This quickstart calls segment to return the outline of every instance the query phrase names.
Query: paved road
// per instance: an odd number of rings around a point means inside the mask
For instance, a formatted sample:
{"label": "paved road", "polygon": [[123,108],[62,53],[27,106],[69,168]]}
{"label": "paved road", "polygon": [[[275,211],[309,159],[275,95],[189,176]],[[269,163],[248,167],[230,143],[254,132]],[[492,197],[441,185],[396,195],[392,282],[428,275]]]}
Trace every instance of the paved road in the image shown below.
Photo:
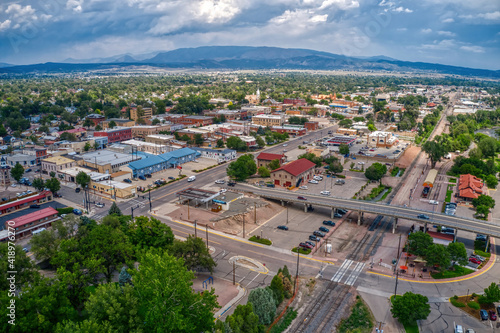
{"label": "paved road", "polygon": [[[297,193],[285,190],[271,189],[264,187],[260,187],[238,184],[235,189],[251,192],[265,198],[277,200],[284,200],[297,203],[302,203],[306,205],[331,207],[370,213],[398,218],[402,218],[421,223],[429,223],[492,236],[500,239],[500,225],[485,221],[443,214],[425,210],[411,208],[402,206],[398,206],[359,200],[341,198],[330,196],[325,196],[309,194],[304,196],[307,200],[298,199]],[[425,214],[430,218],[426,220],[418,217],[419,214]]]}

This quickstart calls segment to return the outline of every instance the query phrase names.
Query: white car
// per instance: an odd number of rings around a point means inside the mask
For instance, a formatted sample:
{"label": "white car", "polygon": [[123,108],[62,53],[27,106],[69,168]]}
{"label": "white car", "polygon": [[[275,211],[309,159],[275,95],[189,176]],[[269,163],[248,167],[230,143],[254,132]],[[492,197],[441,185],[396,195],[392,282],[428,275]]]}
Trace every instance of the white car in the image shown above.
{"label": "white car", "polygon": [[299,189],[306,190],[309,188],[307,186],[303,185],[304,186],[300,186]]}
{"label": "white car", "polygon": [[218,192],[223,193],[227,192],[227,189],[222,189]]}
{"label": "white car", "polygon": [[366,163],[364,162],[358,162],[358,164],[363,165]]}
{"label": "white car", "polygon": [[287,147],[289,145],[287,144],[283,144],[283,147]]}
{"label": "white car", "polygon": [[226,182],[224,180],[220,179],[221,180],[216,180],[215,183],[218,184],[223,184]]}
{"label": "white car", "polygon": [[434,200],[430,200],[429,203],[433,205],[438,205],[439,203],[439,201]]}
{"label": "white car", "polygon": [[320,183],[316,180],[309,180],[308,183],[314,184],[318,184]]}
{"label": "white car", "polygon": [[321,191],[320,193],[321,195],[330,196],[331,195],[330,191]]}
{"label": "white car", "polygon": [[95,206],[99,208],[103,208],[105,206],[104,203],[103,203],[97,202],[99,203],[95,203]]}
{"label": "white car", "polygon": [[14,188],[18,186],[16,184],[12,184],[11,187],[15,187]]}
{"label": "white car", "polygon": [[324,178],[318,176],[314,176],[313,179],[319,181],[320,181]]}

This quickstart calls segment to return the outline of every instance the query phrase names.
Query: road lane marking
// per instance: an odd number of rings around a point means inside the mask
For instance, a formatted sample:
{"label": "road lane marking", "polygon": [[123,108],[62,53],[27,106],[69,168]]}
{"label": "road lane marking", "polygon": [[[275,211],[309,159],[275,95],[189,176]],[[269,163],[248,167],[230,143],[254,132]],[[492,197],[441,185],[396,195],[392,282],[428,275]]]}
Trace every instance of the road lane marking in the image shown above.
{"label": "road lane marking", "polygon": [[355,268],[354,270],[348,278],[347,277],[346,284],[352,286],[353,286],[365,266],[365,263],[361,263],[361,261]]}
{"label": "road lane marking", "polygon": [[[275,259],[278,257],[274,256],[273,256],[257,252],[250,250],[246,250],[249,252],[251,252],[257,254],[261,256],[264,256],[269,257]],[[296,263],[296,260],[279,259],[282,261],[288,262],[291,263]],[[311,265],[305,264],[300,264],[299,262],[299,265],[301,265],[314,268],[318,268],[319,267]],[[300,257],[302,258],[309,259],[306,257]]]}
{"label": "road lane marking", "polygon": [[346,259],[343,263],[340,268],[335,274],[332,278],[331,281],[336,282],[340,282],[345,274],[349,268],[349,267],[355,262],[349,259]]}

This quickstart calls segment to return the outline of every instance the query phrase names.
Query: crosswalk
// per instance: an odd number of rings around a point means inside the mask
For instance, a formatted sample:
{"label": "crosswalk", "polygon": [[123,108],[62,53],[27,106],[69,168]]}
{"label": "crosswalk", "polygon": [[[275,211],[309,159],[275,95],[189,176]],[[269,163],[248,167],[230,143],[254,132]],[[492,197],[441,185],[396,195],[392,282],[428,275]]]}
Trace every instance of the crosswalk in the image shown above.
{"label": "crosswalk", "polygon": [[[342,264],[339,269],[334,275],[331,280],[331,281],[340,283],[347,274],[347,277],[344,284],[352,286],[356,281],[363,270],[366,264],[367,263],[358,262],[348,259],[346,259]],[[348,275],[349,270],[354,264],[353,268]]]}

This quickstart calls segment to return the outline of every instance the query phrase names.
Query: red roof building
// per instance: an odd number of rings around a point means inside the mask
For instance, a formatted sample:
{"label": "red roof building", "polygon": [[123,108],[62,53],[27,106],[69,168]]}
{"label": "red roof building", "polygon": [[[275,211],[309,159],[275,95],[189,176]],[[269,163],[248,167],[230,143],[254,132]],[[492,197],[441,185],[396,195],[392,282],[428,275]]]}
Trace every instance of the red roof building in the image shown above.
{"label": "red roof building", "polygon": [[303,158],[284,165],[278,169],[271,171],[271,178],[274,184],[283,186],[287,187],[294,186],[299,186],[304,183],[311,179],[314,175],[314,171],[316,164],[304,158]]}
{"label": "red roof building", "polygon": [[261,153],[257,156],[257,167],[261,167],[262,166],[268,167],[269,163],[273,160],[279,160],[280,164],[280,168],[286,159],[286,156],[283,154],[262,153]]}
{"label": "red roof building", "polygon": [[11,220],[15,224],[11,226],[16,230],[16,239],[21,238],[32,235],[33,231],[42,228],[46,228],[51,226],[51,223],[59,219],[58,215],[58,211],[51,207],[48,207],[29,214],[24,215]]}
{"label": "red roof building", "polygon": [[62,131],[57,132],[58,136],[66,132],[69,133],[75,134],[77,138],[79,138],[85,135],[87,131],[86,130],[85,128],[81,127],[80,128],[76,128],[68,130]]}
{"label": "red roof building", "polygon": [[428,102],[430,103],[427,103],[427,106],[431,108],[435,107],[436,105],[436,104],[432,102]]}
{"label": "red roof building", "polygon": [[48,191],[42,191],[40,193],[19,199],[0,205],[0,212],[3,216],[3,214],[11,213],[28,207],[33,204],[38,204],[50,201],[54,198],[53,197],[52,192]]}
{"label": "red roof building", "polygon": [[484,194],[484,189],[483,191],[484,184],[480,179],[470,174],[460,175],[458,186],[459,193],[459,197],[466,200],[471,200],[479,197],[479,195]]}

